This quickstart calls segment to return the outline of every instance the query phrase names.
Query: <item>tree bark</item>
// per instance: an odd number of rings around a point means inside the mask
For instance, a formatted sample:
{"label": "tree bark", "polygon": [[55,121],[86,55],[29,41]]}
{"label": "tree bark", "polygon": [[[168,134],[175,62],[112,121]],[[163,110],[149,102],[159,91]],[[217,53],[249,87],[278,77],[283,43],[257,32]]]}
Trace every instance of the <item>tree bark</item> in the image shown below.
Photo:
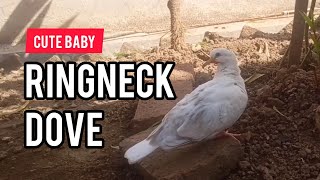
{"label": "tree bark", "polygon": [[181,20],[181,4],[182,0],[169,0],[167,5],[170,11],[171,19],[171,48],[172,48],[177,51],[178,51],[182,50],[185,44],[184,37],[184,31],[183,26]]}
{"label": "tree bark", "polygon": [[305,22],[303,17],[301,14],[301,12],[307,13],[308,4],[308,0],[296,0],[295,6],[295,10],[294,17],[292,34],[290,46],[289,55],[289,65],[298,65],[300,61],[302,50],[303,37],[304,37]]}

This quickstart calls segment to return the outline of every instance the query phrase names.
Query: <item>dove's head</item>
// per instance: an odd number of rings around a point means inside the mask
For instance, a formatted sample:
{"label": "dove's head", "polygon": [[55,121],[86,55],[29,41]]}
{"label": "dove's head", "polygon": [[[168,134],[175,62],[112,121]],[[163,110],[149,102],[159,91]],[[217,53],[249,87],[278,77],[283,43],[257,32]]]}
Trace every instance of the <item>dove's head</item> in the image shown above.
{"label": "dove's head", "polygon": [[231,51],[227,49],[223,48],[218,48],[213,50],[212,50],[210,54],[210,59],[203,64],[203,68],[204,67],[212,63],[222,66],[227,66],[225,67],[232,66],[238,66],[236,55]]}

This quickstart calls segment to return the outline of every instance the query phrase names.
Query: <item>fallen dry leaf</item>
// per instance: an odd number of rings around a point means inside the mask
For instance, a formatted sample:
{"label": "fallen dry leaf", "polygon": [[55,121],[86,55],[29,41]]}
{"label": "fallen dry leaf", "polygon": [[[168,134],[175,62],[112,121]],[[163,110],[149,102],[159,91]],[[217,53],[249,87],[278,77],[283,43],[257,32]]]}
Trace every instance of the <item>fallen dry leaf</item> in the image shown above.
{"label": "fallen dry leaf", "polygon": [[245,82],[247,84],[249,84],[260,78],[266,74],[261,74],[257,73],[253,75],[246,79]]}

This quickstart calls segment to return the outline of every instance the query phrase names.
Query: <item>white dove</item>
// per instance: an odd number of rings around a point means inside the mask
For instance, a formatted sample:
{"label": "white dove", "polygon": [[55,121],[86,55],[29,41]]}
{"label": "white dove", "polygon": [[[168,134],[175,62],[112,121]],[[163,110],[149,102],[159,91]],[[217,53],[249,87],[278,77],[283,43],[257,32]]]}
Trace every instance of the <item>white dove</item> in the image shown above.
{"label": "white dove", "polygon": [[232,126],[239,118],[244,111],[246,107],[248,99],[244,81],[240,74],[237,59],[234,53],[224,48],[219,48],[213,50],[210,54],[210,59],[203,66],[213,63],[218,65],[217,71],[213,79],[210,81],[197,87],[194,91],[187,95],[168,112],[163,119],[161,124],[144,140],[138,143],[126,151],[125,156],[128,160],[129,164],[133,164],[138,162],[158,148],[165,150],[168,150],[185,145],[189,143],[197,142],[219,137],[222,136],[230,136],[234,138],[234,134],[228,133],[226,130]]}

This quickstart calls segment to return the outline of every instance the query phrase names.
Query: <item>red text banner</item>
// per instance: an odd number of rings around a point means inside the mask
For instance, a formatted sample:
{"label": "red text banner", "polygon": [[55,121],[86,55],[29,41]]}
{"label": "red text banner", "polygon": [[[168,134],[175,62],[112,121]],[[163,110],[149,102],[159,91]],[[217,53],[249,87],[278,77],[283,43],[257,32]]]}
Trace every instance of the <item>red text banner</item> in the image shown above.
{"label": "red text banner", "polygon": [[67,28],[30,28],[27,30],[26,49],[26,53],[102,53],[103,37],[104,29],[100,29],[94,28],[95,29]]}

